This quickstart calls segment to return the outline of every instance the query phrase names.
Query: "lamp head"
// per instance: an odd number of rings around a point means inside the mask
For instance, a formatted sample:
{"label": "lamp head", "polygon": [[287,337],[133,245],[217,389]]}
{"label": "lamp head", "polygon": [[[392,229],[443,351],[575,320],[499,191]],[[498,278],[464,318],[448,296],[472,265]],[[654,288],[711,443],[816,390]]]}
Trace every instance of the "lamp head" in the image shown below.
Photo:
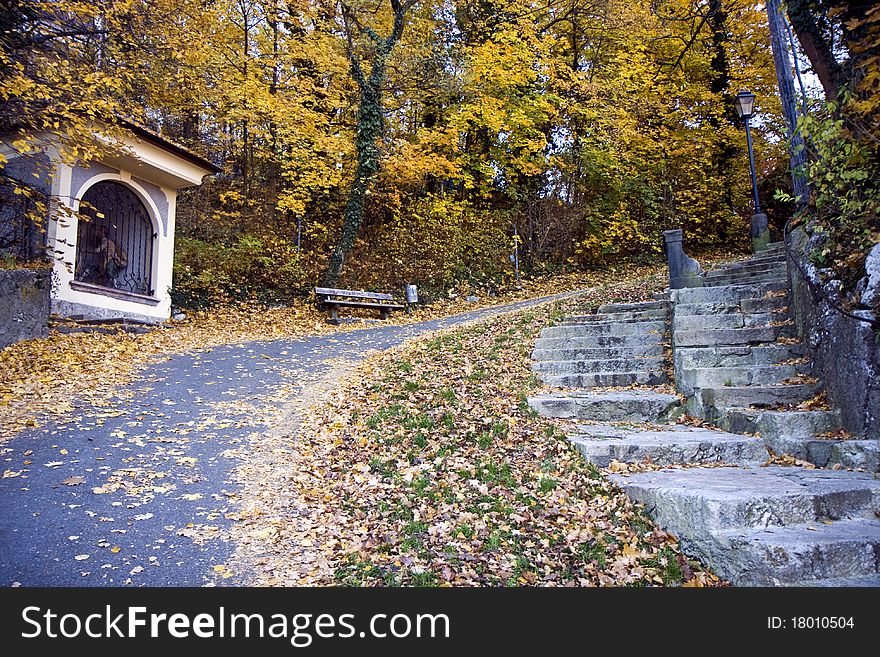
{"label": "lamp head", "polygon": [[754,102],[756,97],[754,94],[748,91],[742,91],[734,98],[734,103],[737,113],[741,118],[746,119],[750,118],[753,113]]}

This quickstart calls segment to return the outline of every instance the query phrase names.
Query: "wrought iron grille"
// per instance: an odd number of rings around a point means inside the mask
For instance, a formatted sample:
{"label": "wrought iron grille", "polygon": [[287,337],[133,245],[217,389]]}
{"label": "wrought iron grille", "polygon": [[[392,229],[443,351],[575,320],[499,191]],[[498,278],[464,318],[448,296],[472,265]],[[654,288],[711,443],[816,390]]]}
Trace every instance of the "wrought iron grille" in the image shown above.
{"label": "wrought iron grille", "polygon": [[77,240],[75,280],[114,289],[147,295],[153,295],[151,276],[154,240],[156,236],[146,207],[133,191],[120,183],[107,181],[97,183],[88,189],[81,201]]}

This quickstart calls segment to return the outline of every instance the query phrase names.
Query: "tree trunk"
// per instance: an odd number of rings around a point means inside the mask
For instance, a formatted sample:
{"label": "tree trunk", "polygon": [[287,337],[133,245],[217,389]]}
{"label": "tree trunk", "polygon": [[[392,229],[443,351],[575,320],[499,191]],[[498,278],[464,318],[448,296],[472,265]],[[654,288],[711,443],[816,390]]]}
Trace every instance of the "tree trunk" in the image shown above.
{"label": "tree trunk", "polygon": [[[723,110],[722,116],[711,115],[709,121],[717,130],[725,123],[734,124],[736,115],[730,88],[730,62],[726,47],[729,40],[728,15],[723,6],[721,0],[712,0],[709,7],[709,16],[707,22],[711,31],[712,54],[710,64],[712,71],[710,90],[721,99]],[[723,132],[719,132],[720,136],[714,146],[713,161],[716,175],[722,182],[722,202],[727,209],[733,207],[733,186],[730,173],[733,169],[732,164],[738,153],[735,144]]]}
{"label": "tree trunk", "polygon": [[832,46],[821,32],[816,17],[811,13],[809,0],[790,0],[787,4],[790,21],[801,45],[823,87],[827,100],[836,100],[843,80],[843,72],[833,53]]}
{"label": "tree trunk", "polygon": [[[381,39],[373,30],[360,28],[374,43],[375,52],[369,77],[365,78],[359,59],[349,37],[349,55],[352,76],[360,88],[360,102],[357,115],[356,138],[355,142],[358,162],[343,217],[343,226],[339,241],[330,257],[323,282],[326,287],[336,287],[344,263],[354,244],[363,219],[365,202],[368,191],[379,169],[380,159],[378,141],[384,133],[384,120],[382,108],[382,90],[386,77],[386,65],[388,57],[402,35],[405,16],[413,1],[402,4],[399,0],[389,0],[395,17],[391,33],[387,38]],[[349,9],[343,5],[343,15],[346,20],[347,29],[351,29],[349,23]]]}
{"label": "tree trunk", "polygon": [[796,199],[797,210],[806,206],[810,194],[805,176],[806,156],[803,139],[796,128],[798,119],[793,76],[786,36],[787,32],[779,4],[779,0],[767,0],[766,6],[768,17],[771,43],[782,108],[788,129],[793,195]]}
{"label": "tree trunk", "polygon": [[[369,84],[361,89],[361,95],[356,136],[356,146],[358,157],[357,167],[344,212],[342,232],[339,240],[330,258],[324,281],[324,286],[333,287],[337,284],[345,259],[354,245],[364,214],[364,208],[367,192],[379,168],[379,151],[377,142],[383,131],[383,122],[381,102],[381,87],[372,90]],[[376,74],[376,63],[374,63],[374,72],[371,81]],[[384,80],[384,69],[380,78]]]}

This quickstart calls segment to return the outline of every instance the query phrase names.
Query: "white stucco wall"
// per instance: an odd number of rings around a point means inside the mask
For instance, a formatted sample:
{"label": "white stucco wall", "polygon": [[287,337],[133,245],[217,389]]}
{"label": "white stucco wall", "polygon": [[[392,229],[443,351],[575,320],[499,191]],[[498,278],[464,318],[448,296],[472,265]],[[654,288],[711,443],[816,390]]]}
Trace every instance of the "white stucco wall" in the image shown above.
{"label": "white stucco wall", "polygon": [[[52,296],[52,311],[64,316],[83,316],[91,319],[125,317],[142,321],[160,322],[170,317],[171,307],[170,289],[172,278],[176,197],[176,189],[159,187],[167,200],[168,216],[164,217],[146,189],[132,179],[131,172],[125,169],[111,173],[101,166],[74,192],[71,188],[74,168],[59,162],[53,182],[53,195],[61,206],[56,209],[56,220],[49,223],[48,243],[55,256]],[[153,250],[151,280],[154,293],[151,300],[115,290],[103,292],[83,290],[85,286],[74,283],[78,228],[78,220],[68,214],[78,211],[82,197],[92,185],[103,181],[116,181],[126,186],[134,192],[146,207],[157,236],[153,242]]]}

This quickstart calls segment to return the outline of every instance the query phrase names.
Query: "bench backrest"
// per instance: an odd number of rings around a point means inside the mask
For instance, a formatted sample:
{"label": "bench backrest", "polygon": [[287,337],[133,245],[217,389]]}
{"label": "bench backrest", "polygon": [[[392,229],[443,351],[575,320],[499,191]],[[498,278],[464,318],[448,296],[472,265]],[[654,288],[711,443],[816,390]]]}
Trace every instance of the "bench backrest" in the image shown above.
{"label": "bench backrest", "polygon": [[393,295],[385,293],[376,293],[354,290],[350,290],[330,288],[317,287],[313,290],[317,296],[338,297],[345,297],[365,299],[385,301],[393,301]]}

